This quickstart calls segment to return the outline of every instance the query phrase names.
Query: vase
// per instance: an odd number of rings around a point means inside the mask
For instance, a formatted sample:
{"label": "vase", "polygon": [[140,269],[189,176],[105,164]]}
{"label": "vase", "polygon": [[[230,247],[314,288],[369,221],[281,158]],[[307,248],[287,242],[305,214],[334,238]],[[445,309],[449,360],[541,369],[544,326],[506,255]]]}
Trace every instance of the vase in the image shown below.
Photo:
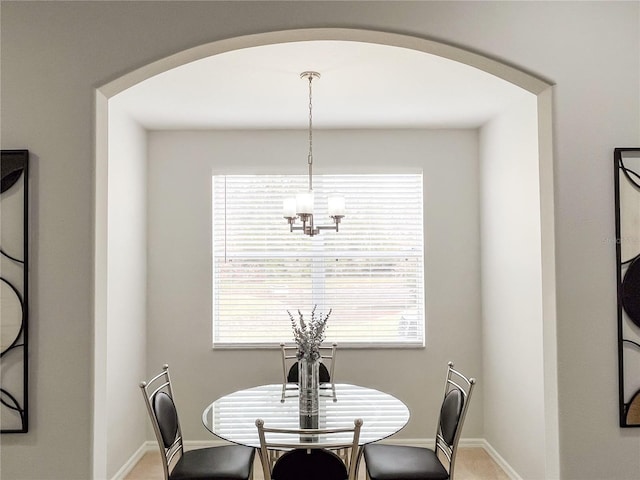
{"label": "vase", "polygon": [[299,380],[299,412],[301,417],[306,416],[318,416],[319,394],[319,359],[313,360],[304,357],[298,360]]}

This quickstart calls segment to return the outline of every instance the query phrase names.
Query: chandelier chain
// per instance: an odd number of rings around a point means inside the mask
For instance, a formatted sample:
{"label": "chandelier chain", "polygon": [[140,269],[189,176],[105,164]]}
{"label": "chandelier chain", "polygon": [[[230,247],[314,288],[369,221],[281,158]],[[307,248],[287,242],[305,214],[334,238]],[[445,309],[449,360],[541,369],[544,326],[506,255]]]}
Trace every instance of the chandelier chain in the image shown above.
{"label": "chandelier chain", "polygon": [[312,151],[313,145],[313,139],[312,128],[313,124],[312,109],[312,81],[313,77],[311,74],[309,77],[309,137],[309,148],[308,163],[311,164],[313,160],[313,155]]}
{"label": "chandelier chain", "polygon": [[312,118],[312,86],[313,74],[309,74],[308,78],[309,82],[309,142],[308,165],[308,175],[309,191],[313,190],[312,178],[313,150],[313,136],[312,129],[313,125]]}

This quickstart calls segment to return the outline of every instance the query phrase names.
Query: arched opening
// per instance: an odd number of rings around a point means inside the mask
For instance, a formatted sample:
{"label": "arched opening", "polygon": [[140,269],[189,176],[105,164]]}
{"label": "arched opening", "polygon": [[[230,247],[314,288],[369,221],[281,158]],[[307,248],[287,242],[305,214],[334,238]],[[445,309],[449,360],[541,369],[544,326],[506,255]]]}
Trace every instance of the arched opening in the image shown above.
{"label": "arched opening", "polygon": [[[131,315],[145,317],[144,302],[135,292],[146,295],[146,259],[135,266],[112,255],[122,243],[130,245],[131,225],[139,225],[139,236],[146,235],[147,212],[142,208],[133,212],[124,225],[118,226],[122,219],[114,216],[119,207],[131,199],[121,195],[121,190],[136,191],[135,182],[141,181],[142,173],[128,170],[126,175],[118,175],[118,167],[112,161],[118,155],[121,160],[132,154],[131,150],[114,150],[113,137],[120,134],[110,118],[109,101],[118,94],[147,79],[178,66],[216,55],[252,47],[313,40],[336,40],[370,43],[404,48],[435,55],[483,70],[527,91],[536,97],[530,106],[499,119],[480,131],[480,201],[485,207],[479,235],[484,235],[482,245],[482,291],[477,294],[482,298],[484,322],[491,317],[491,324],[482,330],[485,367],[483,416],[500,428],[499,420],[490,408],[503,396],[504,376],[511,375],[536,379],[535,394],[528,397],[541,406],[535,420],[542,429],[536,436],[545,447],[536,446],[536,455],[546,466],[543,478],[558,477],[558,447],[555,327],[555,276],[553,202],[553,164],[551,154],[551,88],[549,83],[512,67],[463,49],[421,38],[373,31],[341,29],[309,29],[267,33],[229,39],[200,46],[158,61],[121,77],[96,91],[95,309],[94,380],[94,478],[104,477],[110,469],[107,456],[118,454],[109,439],[108,419],[114,406],[109,405],[111,372],[127,369],[124,359],[113,355],[112,343],[128,344],[134,351],[148,333],[143,323],[135,325],[135,333],[125,321],[113,326],[110,320]],[[510,365],[523,365],[508,361],[510,336],[514,334],[508,321],[518,302],[527,302],[521,309],[533,311],[533,328],[526,364],[531,370],[513,372]],[[526,162],[530,190],[517,204],[522,216],[507,211],[494,215],[502,205],[513,204],[512,181],[525,170],[510,171],[511,175],[496,175],[495,170],[506,172],[510,165]],[[511,290],[510,284],[518,272],[507,272],[503,261],[520,258],[519,253],[526,253],[529,261],[540,266],[539,270],[527,276],[522,290]],[[518,454],[505,451],[508,438],[497,438],[489,444],[517,468]],[[537,134],[521,139],[524,143],[504,142],[505,137],[516,138],[520,130],[512,128],[524,121]],[[138,351],[137,363],[146,369],[146,360],[153,361],[148,370],[154,370],[163,360]],[[527,219],[524,228],[512,230],[501,222],[504,217]],[[138,249],[131,253],[132,258],[146,258],[142,239],[136,238]],[[129,136],[145,136],[135,125],[129,125]],[[139,196],[134,203],[143,205],[146,193],[138,191]],[[135,184],[130,190],[121,183],[127,179]],[[119,145],[142,144],[134,139]],[[503,256],[506,246],[512,253],[512,257]],[[118,295],[132,303],[113,300]],[[393,358],[384,352],[379,360]],[[132,284],[120,282],[123,277]]]}

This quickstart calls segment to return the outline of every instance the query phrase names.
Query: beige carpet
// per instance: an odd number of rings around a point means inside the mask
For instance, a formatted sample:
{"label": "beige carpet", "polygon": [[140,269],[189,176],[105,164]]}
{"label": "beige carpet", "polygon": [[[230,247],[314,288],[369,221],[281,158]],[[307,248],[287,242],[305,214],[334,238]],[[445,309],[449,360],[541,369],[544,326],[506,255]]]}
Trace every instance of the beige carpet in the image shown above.
{"label": "beige carpet", "polygon": [[[506,474],[482,448],[476,448],[468,447],[459,449],[456,463],[455,480],[510,480]],[[125,480],[164,480],[159,452],[150,452],[145,455],[125,478]],[[254,480],[264,480],[262,469],[257,455],[254,467]],[[365,480],[364,463],[361,463],[358,480]]]}

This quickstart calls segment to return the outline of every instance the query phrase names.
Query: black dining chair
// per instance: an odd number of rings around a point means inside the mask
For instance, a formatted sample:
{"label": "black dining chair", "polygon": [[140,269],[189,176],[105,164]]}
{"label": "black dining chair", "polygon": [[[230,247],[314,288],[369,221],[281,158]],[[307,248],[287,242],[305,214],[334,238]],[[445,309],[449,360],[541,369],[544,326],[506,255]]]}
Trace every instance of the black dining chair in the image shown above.
{"label": "black dining chair", "polygon": [[252,478],[253,464],[255,456],[255,449],[249,447],[237,445],[229,445],[184,451],[183,438],[175,404],[168,366],[165,364],[162,371],[147,382],[141,382],[140,386],[147,410],[152,423],[161,454],[165,480],[248,480]]}
{"label": "black dining chair", "polygon": [[[299,377],[297,357],[297,346],[281,343],[282,383],[282,402],[288,390],[297,390],[297,385],[299,381]],[[329,385],[333,396],[335,397],[335,390],[334,377],[337,347],[337,343],[329,345],[324,345],[320,347],[319,381],[321,385]],[[328,361],[329,367],[326,366]]]}
{"label": "black dining chair", "polygon": [[364,446],[364,456],[368,480],[449,480],[453,479],[458,443],[471,396],[476,382],[475,378],[469,378],[454,369],[454,363],[449,361],[445,383],[444,396],[441,406],[436,432],[435,449],[397,445],[371,444]]}
{"label": "black dining chair", "polygon": [[358,447],[360,431],[363,422],[360,418],[355,420],[353,427],[335,428],[320,428],[314,429],[266,427],[263,420],[257,418],[256,425],[260,442],[259,455],[263,469],[264,480],[356,480],[359,456]]}

